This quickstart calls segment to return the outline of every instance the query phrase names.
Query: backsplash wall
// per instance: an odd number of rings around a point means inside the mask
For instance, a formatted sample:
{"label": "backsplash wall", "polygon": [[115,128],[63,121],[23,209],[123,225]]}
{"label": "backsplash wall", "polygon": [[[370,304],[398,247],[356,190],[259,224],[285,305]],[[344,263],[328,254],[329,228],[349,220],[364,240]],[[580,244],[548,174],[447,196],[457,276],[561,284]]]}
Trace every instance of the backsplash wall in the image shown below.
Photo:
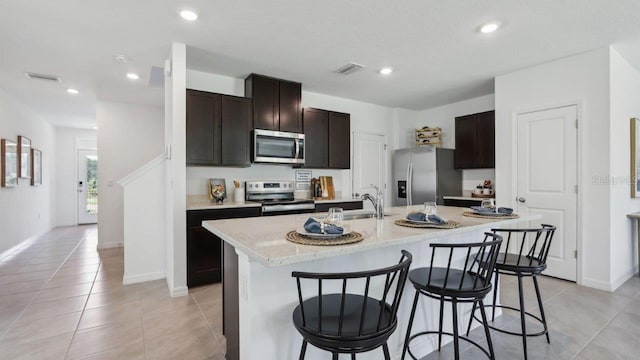
{"label": "backsplash wall", "polygon": [[467,191],[475,189],[477,185],[482,184],[484,180],[488,179],[492,181],[495,190],[495,169],[464,169],[463,172],[463,190]]}
{"label": "backsplash wall", "polygon": [[[186,178],[187,195],[207,195],[207,181],[211,178],[224,178],[226,182],[227,190],[232,197],[233,180],[241,182],[260,180],[295,180],[295,169],[288,165],[274,165],[254,164],[250,167],[244,168],[214,167],[199,167],[193,166],[187,167]],[[312,176],[317,178],[319,176],[332,176],[335,188],[337,193],[341,193],[343,197],[348,197],[351,188],[349,170],[306,169],[312,171]]]}

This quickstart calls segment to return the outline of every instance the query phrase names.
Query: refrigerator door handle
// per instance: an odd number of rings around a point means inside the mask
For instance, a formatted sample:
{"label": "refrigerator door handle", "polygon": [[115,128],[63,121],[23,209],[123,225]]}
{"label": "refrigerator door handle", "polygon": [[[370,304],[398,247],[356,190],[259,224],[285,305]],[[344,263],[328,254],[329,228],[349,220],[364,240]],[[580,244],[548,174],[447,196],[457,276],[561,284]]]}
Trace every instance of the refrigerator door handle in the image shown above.
{"label": "refrigerator door handle", "polygon": [[408,166],[407,183],[407,194],[408,192],[407,199],[407,203],[408,207],[413,205],[412,200],[412,186],[413,178],[412,180],[413,174],[413,166],[411,162],[410,162]]}

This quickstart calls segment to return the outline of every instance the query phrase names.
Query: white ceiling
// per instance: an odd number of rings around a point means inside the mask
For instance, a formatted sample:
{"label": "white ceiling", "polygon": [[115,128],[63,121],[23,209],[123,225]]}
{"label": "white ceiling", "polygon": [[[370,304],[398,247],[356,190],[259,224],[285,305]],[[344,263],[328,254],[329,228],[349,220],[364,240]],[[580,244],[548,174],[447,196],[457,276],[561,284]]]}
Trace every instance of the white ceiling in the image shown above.
{"label": "white ceiling", "polygon": [[[300,81],[307,90],[395,107],[421,109],[492,93],[494,76],[543,62],[615,43],[623,43],[615,47],[636,66],[640,65],[640,0],[482,0],[410,0],[396,1],[372,0],[233,0],[134,0],[62,0],[50,1],[0,0],[0,86],[59,126],[90,127],[95,125],[95,99],[162,104],[163,90],[147,86],[151,66],[162,66],[172,40],[190,45],[190,68],[242,78],[252,72]],[[23,75],[24,70],[61,76],[64,83],[48,84],[28,79]],[[349,76],[338,75],[332,71],[351,61],[366,65],[364,70]],[[478,26],[493,19],[502,22],[503,28],[489,36],[478,34]],[[201,17],[194,23],[186,23],[176,13],[184,7],[196,9]],[[112,59],[115,53],[126,53],[132,60],[123,66]],[[379,68],[388,65],[394,67],[394,73],[386,78],[376,73]],[[133,83],[124,77],[129,70],[140,72],[141,80]],[[82,92],[75,97],[65,93],[67,87],[76,87]]]}

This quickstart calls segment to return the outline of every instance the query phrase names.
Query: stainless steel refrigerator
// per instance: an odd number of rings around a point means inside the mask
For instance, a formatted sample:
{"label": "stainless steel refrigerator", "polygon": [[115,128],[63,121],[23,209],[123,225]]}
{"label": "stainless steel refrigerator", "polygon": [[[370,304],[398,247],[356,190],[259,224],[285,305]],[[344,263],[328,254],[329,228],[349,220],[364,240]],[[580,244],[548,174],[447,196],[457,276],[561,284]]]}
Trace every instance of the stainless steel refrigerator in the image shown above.
{"label": "stainless steel refrigerator", "polygon": [[396,150],[394,154],[393,165],[393,206],[415,205],[430,201],[436,201],[439,206],[443,204],[443,195],[460,196],[462,193],[462,171],[454,169],[454,150],[427,146],[425,147]]}

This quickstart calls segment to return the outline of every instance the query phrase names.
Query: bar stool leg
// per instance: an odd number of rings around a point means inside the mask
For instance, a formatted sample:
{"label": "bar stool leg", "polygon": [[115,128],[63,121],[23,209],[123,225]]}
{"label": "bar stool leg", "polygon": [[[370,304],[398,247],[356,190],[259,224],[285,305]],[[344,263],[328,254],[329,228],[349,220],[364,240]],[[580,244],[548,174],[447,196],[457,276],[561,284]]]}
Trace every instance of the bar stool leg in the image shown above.
{"label": "bar stool leg", "polygon": [[405,340],[404,347],[402,355],[401,360],[404,360],[408,349],[409,343],[409,339],[411,335],[411,331],[412,325],[414,318],[420,294],[420,293],[417,289],[416,292],[408,325]]}
{"label": "bar stool leg", "polygon": [[495,278],[493,286],[494,287],[493,292],[493,304],[494,306],[492,308],[492,322],[496,321],[495,320],[495,313],[496,307],[495,307],[497,300],[498,286],[499,276],[499,272],[497,271],[495,271]]}
{"label": "bar stool leg", "polygon": [[305,340],[303,340],[302,346],[299,358],[299,360],[304,360],[306,352],[307,346],[307,341]]}
{"label": "bar stool leg", "polygon": [[532,275],[533,279],[534,285],[536,291],[537,299],[543,324],[544,325],[545,335],[548,343],[550,344],[550,339],[545,315],[542,301],[539,287],[537,279],[537,275]]}
{"label": "bar stool leg", "polygon": [[[489,350],[491,360],[495,360],[495,355],[493,347],[489,328],[488,326],[486,314],[483,302],[481,299],[479,302],[480,311],[481,311],[483,325]],[[474,304],[475,306],[475,301]]]}
{"label": "bar stool leg", "polygon": [[444,302],[444,297],[441,297],[440,302],[439,322],[439,326],[438,345],[438,351],[441,351],[442,334],[443,328],[443,322]]}
{"label": "bar stool leg", "polygon": [[[386,360],[391,360],[391,359],[387,343],[384,343],[383,346],[383,351],[385,359]],[[354,359],[355,360],[355,356]]]}
{"label": "bar stool leg", "polygon": [[467,336],[469,336],[472,323],[474,319],[474,315],[476,310],[477,304],[478,303],[474,301],[473,303],[472,310],[470,314],[470,317],[466,333]]}
{"label": "bar stool leg", "polygon": [[351,359],[354,360],[356,360],[356,356],[355,353],[352,353],[351,355]]}
{"label": "bar stool leg", "polygon": [[457,300],[454,296],[454,298],[452,298],[452,305],[453,323],[454,345],[455,360],[459,360],[459,341],[458,326],[457,305]]}
{"label": "bar stool leg", "polygon": [[519,294],[520,312],[521,324],[523,344],[524,355],[524,359],[527,360],[527,337],[526,326],[525,313],[524,296],[523,291],[522,276],[518,274],[518,284]]}
{"label": "bar stool leg", "polygon": [[336,360],[340,359],[337,357],[339,356],[338,353],[333,353],[332,358],[332,360]]}

